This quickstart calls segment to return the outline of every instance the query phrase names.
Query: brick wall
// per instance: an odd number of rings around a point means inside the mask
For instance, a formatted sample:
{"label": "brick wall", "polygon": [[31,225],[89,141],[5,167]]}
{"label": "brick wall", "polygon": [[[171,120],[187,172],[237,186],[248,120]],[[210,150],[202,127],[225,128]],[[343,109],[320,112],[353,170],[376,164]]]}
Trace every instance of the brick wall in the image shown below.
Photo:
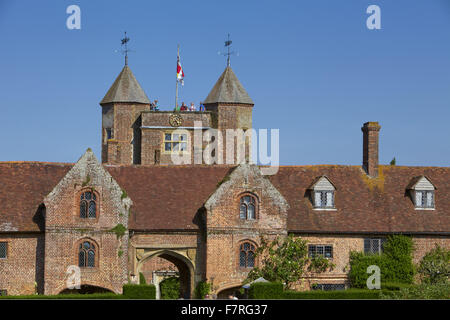
{"label": "brick wall", "polygon": [[[46,209],[45,268],[45,294],[56,294],[66,288],[67,268],[72,265],[78,266],[78,253],[80,241],[87,239],[96,246],[96,266],[92,268],[81,268],[81,284],[102,287],[118,293],[122,292],[122,285],[127,282],[128,229],[121,238],[110,230],[120,224],[127,228],[128,224],[128,209],[131,204],[130,199],[122,196],[122,190],[112,178],[97,161],[91,150],[87,152],[59,183],[44,201]],[[92,192],[96,195],[96,218],[80,218],[80,194],[87,191]]]}
{"label": "brick wall", "polygon": [[7,295],[18,295],[35,294],[36,291],[43,293],[43,284],[44,278],[43,274],[44,260],[44,234],[2,234],[0,237],[0,242],[7,242],[7,259],[0,259],[0,290],[7,290]]}
{"label": "brick wall", "polygon": [[[169,121],[170,117],[175,113],[171,112],[166,112],[146,112],[142,113],[141,149],[141,164],[147,165],[160,164],[173,164],[171,154],[166,153],[163,145],[165,133],[177,129],[177,127],[172,127]],[[201,122],[203,127],[207,128],[211,126],[211,113],[207,112],[192,112],[177,112],[176,114],[182,118],[182,123],[179,127],[194,127],[196,121]],[[188,136],[189,159],[189,164],[194,164],[194,129],[183,129]]]}
{"label": "brick wall", "polygon": [[[249,241],[257,246],[260,242],[260,237],[264,236],[270,239],[278,235],[282,236],[286,235],[287,219],[287,209],[276,190],[271,188],[270,182],[251,166],[242,166],[235,169],[229,177],[229,181],[223,183],[207,202],[207,239],[206,262],[206,279],[213,284],[213,291],[217,293],[231,287],[239,286],[247,276],[249,270],[240,268],[239,263],[239,247],[245,241]],[[241,196],[252,194],[256,198],[257,210],[256,220],[244,220],[240,218],[240,202]]]}

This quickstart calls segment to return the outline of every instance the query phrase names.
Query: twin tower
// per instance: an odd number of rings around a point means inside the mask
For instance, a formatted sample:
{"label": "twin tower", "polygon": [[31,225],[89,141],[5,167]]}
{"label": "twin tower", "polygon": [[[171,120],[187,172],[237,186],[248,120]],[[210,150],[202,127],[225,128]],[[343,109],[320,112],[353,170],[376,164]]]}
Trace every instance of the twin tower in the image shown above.
{"label": "twin tower", "polygon": [[[102,110],[102,162],[107,164],[136,165],[167,165],[174,164],[172,155],[181,155],[191,159],[191,164],[198,163],[194,161],[195,154],[203,151],[207,144],[203,143],[200,147],[194,143],[194,129],[198,128],[200,122],[202,130],[217,129],[223,136],[223,149],[226,150],[226,135],[227,129],[239,129],[246,130],[252,128],[252,111],[254,103],[236,76],[230,66],[226,68],[203,103],[206,111],[153,111],[150,107],[150,101],[128,66],[126,64],[100,103]],[[251,137],[249,136],[244,140],[245,146],[246,160],[250,155]],[[222,156],[225,163],[226,155],[225,150]],[[233,152],[235,158],[238,152]]]}

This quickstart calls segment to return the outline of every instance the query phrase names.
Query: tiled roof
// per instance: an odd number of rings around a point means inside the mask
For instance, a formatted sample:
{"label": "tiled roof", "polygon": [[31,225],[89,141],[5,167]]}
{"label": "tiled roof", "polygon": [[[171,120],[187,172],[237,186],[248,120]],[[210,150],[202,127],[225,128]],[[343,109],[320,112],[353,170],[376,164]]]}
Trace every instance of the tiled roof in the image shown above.
{"label": "tiled roof", "polygon": [[70,169],[74,165],[70,164],[47,163],[37,162],[0,162],[0,232],[11,231],[40,231],[35,217],[38,209],[47,194],[51,192],[56,185]]}
{"label": "tiled roof", "polygon": [[150,102],[147,96],[139,84],[131,70],[126,64],[100,103],[101,104],[105,104],[115,102],[133,102],[138,103],[149,104]]}
{"label": "tiled roof", "polygon": [[[412,233],[450,233],[450,167],[416,167],[380,166],[379,178],[375,179],[369,178],[359,166],[294,166],[280,167],[278,174],[268,178],[288,202],[290,207],[288,214],[288,230],[294,232],[353,233],[399,232]],[[228,166],[104,166],[134,202],[129,227],[134,230],[198,230],[198,211],[224,178],[232,169]],[[0,163],[0,231],[40,231],[33,217],[45,197],[70,169],[72,164],[17,162]],[[324,211],[314,210],[308,196],[307,189],[316,178],[325,174],[336,186],[335,199],[336,211]],[[406,190],[407,186],[413,178],[422,175],[428,177],[436,187],[436,194],[435,198],[436,210],[416,210]]]}
{"label": "tiled roof", "polygon": [[219,103],[235,103],[250,104],[254,104],[252,100],[236,76],[231,67],[227,67],[219,78],[211,91],[204,102],[204,104]]}
{"label": "tiled roof", "polygon": [[106,166],[106,168],[118,183],[127,193],[133,202],[132,214],[129,223],[129,228],[136,230],[151,230],[169,229],[193,230],[198,229],[198,219],[197,212],[207,200],[230,170],[230,166],[211,166],[206,165],[202,166]]}
{"label": "tiled roof", "polygon": [[[288,231],[338,233],[379,232],[444,233],[450,233],[450,167],[416,167],[380,166],[379,179],[368,178],[359,166],[295,166],[293,167],[280,167],[278,174],[270,178],[271,182],[277,187],[289,203],[288,226]],[[336,185],[335,200],[336,211],[326,211],[314,210],[308,197],[307,190],[312,181],[317,177],[325,174]],[[435,201],[436,210],[415,210],[414,205],[406,189],[412,178],[419,175],[424,175],[430,178],[436,186],[437,190]]]}

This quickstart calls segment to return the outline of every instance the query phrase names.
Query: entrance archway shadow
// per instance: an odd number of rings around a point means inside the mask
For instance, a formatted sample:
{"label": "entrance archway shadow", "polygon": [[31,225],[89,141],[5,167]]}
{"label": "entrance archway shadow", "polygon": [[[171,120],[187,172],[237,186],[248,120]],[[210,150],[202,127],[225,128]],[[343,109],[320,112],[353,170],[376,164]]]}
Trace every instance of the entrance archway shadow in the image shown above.
{"label": "entrance archway shadow", "polygon": [[[189,259],[182,255],[174,251],[168,250],[161,250],[150,254],[139,261],[137,268],[138,275],[142,270],[142,266],[150,259],[158,257],[166,260],[172,263],[178,270],[180,285],[180,298],[190,299],[193,291],[194,283],[194,267],[192,263]],[[153,283],[157,286],[159,286],[159,283]]]}

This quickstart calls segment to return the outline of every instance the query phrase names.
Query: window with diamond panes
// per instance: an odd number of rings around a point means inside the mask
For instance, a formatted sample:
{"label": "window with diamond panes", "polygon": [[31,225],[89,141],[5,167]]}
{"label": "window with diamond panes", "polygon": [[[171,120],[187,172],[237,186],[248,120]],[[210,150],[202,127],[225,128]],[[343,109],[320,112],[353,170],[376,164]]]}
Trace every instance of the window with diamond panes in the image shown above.
{"label": "window with diamond panes", "polygon": [[256,201],[254,197],[248,195],[241,198],[240,203],[240,217],[241,219],[252,220],[256,219]]}
{"label": "window with diamond panes", "polygon": [[167,153],[180,153],[187,152],[187,134],[169,133],[165,133],[164,138],[164,151]]}
{"label": "window with diamond panes", "polygon": [[381,254],[383,251],[383,246],[386,241],[386,239],[384,238],[366,238],[368,239],[364,239],[364,252],[370,254]]}
{"label": "window with diamond panes", "polygon": [[95,267],[96,251],[95,245],[89,241],[85,241],[80,244],[79,249],[79,267],[86,267],[91,268]]}
{"label": "window with diamond panes", "polygon": [[315,191],[315,207],[318,208],[333,208],[334,206],[334,192],[332,191]]}
{"label": "window with diamond panes", "polygon": [[322,256],[326,258],[332,258],[333,256],[333,247],[329,245],[309,245],[308,247],[308,251],[309,257]]}
{"label": "window with diamond panes", "polygon": [[0,242],[0,259],[6,259],[7,257],[7,242]]}
{"label": "window with diamond panes", "polygon": [[239,260],[239,266],[242,268],[253,268],[255,264],[255,247],[252,243],[248,242],[243,242],[240,247]]}
{"label": "window with diamond panes", "polygon": [[96,201],[97,201],[95,193],[89,191],[81,194],[80,199],[80,218],[96,218],[97,210]]}
{"label": "window with diamond panes", "polygon": [[416,195],[416,199],[415,204],[416,208],[434,208],[434,191],[415,191]]}
{"label": "window with diamond panes", "polygon": [[345,290],[345,284],[315,284],[313,288],[313,290],[322,290],[326,291],[337,290]]}

